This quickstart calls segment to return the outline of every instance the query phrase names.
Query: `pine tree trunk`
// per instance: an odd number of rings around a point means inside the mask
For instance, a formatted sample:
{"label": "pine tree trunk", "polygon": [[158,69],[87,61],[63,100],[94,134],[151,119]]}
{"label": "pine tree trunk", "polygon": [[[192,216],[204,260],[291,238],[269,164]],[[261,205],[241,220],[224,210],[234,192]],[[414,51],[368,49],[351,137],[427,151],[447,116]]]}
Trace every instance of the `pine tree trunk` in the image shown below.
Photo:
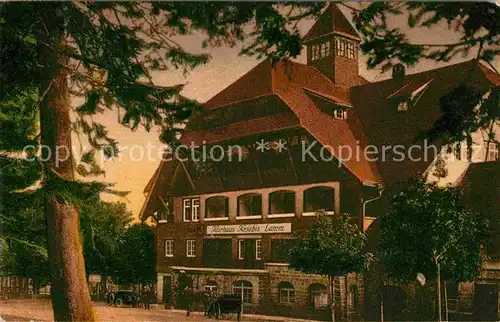
{"label": "pine tree trunk", "polygon": [[46,146],[42,150],[42,157],[44,161],[45,214],[48,227],[48,250],[50,263],[51,283],[51,296],[55,321],[84,321],[95,320],[87,284],[85,278],[85,268],[79,232],[79,213],[75,206],[58,198],[56,182],[61,182],[61,178],[70,181],[74,180],[73,159],[71,155],[71,139],[70,106],[68,87],[68,71],[60,66],[67,65],[68,60],[63,53],[65,46],[65,38],[61,16],[59,4],[42,4],[38,8],[42,13],[43,24],[47,27],[37,33],[39,64],[43,67],[40,75],[41,87],[40,93],[46,93],[40,104],[40,123],[42,144]]}

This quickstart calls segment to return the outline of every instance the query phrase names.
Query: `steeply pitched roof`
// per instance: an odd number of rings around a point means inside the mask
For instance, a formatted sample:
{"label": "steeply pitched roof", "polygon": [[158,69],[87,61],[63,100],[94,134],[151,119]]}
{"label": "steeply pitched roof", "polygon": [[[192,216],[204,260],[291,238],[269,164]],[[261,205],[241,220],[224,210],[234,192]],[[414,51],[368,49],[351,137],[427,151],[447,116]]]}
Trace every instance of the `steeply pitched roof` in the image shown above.
{"label": "steeply pitched roof", "polygon": [[305,43],[323,36],[330,34],[335,33],[352,38],[359,39],[359,36],[357,32],[337,6],[336,4],[330,4],[320,16],[316,22],[306,35],[304,36],[303,41]]}
{"label": "steeply pitched roof", "polygon": [[[335,84],[313,66],[290,62],[280,62],[273,67],[268,59],[257,66],[206,103],[204,109],[208,115],[246,103],[248,108],[261,104],[260,100],[274,100],[274,104],[282,104],[286,106],[286,110],[276,114],[252,117],[242,121],[232,122],[201,130],[188,130],[180,140],[185,143],[208,144],[236,139],[242,137],[294,128],[303,128],[324,146],[328,146],[335,157],[341,158],[339,147],[348,147],[354,152],[358,147],[362,150],[369,145],[377,147],[379,152],[386,146],[403,146],[406,150],[415,143],[415,138],[420,134],[429,130],[440,115],[439,98],[444,94],[465,81],[469,84],[498,86],[500,77],[490,70],[474,61],[470,61],[406,76],[401,83],[392,79],[368,84],[360,78],[360,86],[349,88]],[[384,161],[371,162],[362,156],[343,161],[344,166],[362,182],[390,184],[406,181],[410,176],[424,172],[434,160],[432,149],[428,154],[422,153],[420,161],[410,160],[407,155],[403,162],[391,161],[391,155]],[[334,119],[331,114],[324,113],[310,93],[341,105],[350,106],[347,121]],[[423,84],[427,86],[419,101],[406,112],[398,112],[393,100],[399,96],[409,96]],[[146,187],[150,196],[156,188],[158,182],[162,182],[174,174],[176,167],[171,163],[162,163],[153,180]],[[153,202],[148,198],[143,211]],[[439,142],[434,142],[438,152],[441,146]]]}
{"label": "steeply pitched roof", "polygon": [[500,161],[490,162],[472,163],[461,180],[461,185],[467,205],[473,210],[483,215],[489,222],[489,242],[486,246],[487,254],[492,257],[500,258],[500,180]]}
{"label": "steeply pitched roof", "polygon": [[204,104],[204,108],[208,109],[223,106],[256,97],[272,94],[271,81],[271,60],[266,59],[244,75],[217,94]]}
{"label": "steeply pitched roof", "polygon": [[179,164],[179,161],[174,158],[171,160],[164,158],[160,163],[157,169],[148,183],[144,190],[147,195],[146,199],[140,212],[139,217],[142,220],[146,220],[148,216],[152,214],[158,207],[162,207],[162,203],[158,198],[158,196],[166,196],[170,188],[171,188],[170,183]]}
{"label": "steeply pitched roof", "polygon": [[[301,64],[289,61],[282,61],[273,66],[267,59],[206,103],[204,108],[214,113],[219,109],[226,108],[227,103],[236,104],[248,100],[271,96],[275,96],[289,108],[290,113],[284,113],[230,124],[200,131],[187,131],[180,140],[187,145],[193,142],[210,144],[242,137],[277,131],[290,128],[303,128],[316,138],[322,145],[332,147],[331,151],[336,158],[340,159],[339,148],[347,145],[353,152],[357,144],[362,138],[354,135],[350,125],[345,120],[335,120],[333,116],[322,112],[314,102],[305,92],[309,91],[342,105],[350,106],[349,88],[335,84],[323,74],[313,66]],[[353,158],[343,162],[345,167],[349,169],[356,177],[365,182],[380,182],[376,168],[363,158],[359,159]],[[264,87],[257,80],[262,76]],[[257,92],[252,86],[259,87]]]}
{"label": "steeply pitched roof", "polygon": [[490,208],[491,203],[489,202],[484,203],[476,198],[491,196],[491,201],[496,201],[498,206],[497,210],[500,215],[500,161],[487,162],[471,163],[461,180],[460,185],[469,191],[475,193],[474,198],[479,203],[481,203]]}
{"label": "steeply pitched roof", "polygon": [[376,183],[381,181],[377,169],[364,158],[350,158],[343,161],[343,147],[347,147],[354,152],[359,141],[364,141],[362,137],[357,137],[354,133],[352,127],[347,121],[334,119],[333,116],[322,112],[314,102],[303,89],[310,89],[319,93],[325,93],[332,97],[346,100],[350,99],[344,88],[337,85],[316,69],[310,66],[289,62],[282,62],[273,69],[273,90],[290,108],[299,118],[301,126],[305,129],[323,145],[329,147],[329,151],[338,159],[362,182]]}
{"label": "steeply pitched roof", "polygon": [[[376,146],[379,151],[384,147],[404,146],[407,152],[410,146],[417,144],[422,145],[424,141],[415,141],[416,138],[430,130],[441,114],[439,98],[465,81],[470,85],[485,86],[497,83],[500,78],[491,71],[475,61],[469,61],[461,63],[406,76],[401,83],[391,79],[352,88],[351,95],[351,102],[360,119],[363,131],[366,135],[370,144]],[[401,162],[391,161],[393,156],[388,156],[385,161],[377,161],[377,166],[383,179],[384,183],[393,183],[406,181],[410,176],[424,172],[434,159],[435,155],[433,148],[427,148],[427,154],[416,155],[420,160]],[[398,112],[397,107],[398,100],[404,98],[409,99],[413,92],[426,83],[428,85],[414,106],[410,106],[409,110],[405,112]],[[441,147],[441,142],[427,142],[428,146],[435,145],[437,152]]]}
{"label": "steeply pitched roof", "polygon": [[193,132],[186,132],[181,138],[181,142],[188,145],[192,143],[196,145],[208,144],[212,144],[220,142],[227,141],[241,137],[277,131],[292,128],[296,128],[300,127],[300,123],[297,117],[292,113],[282,113],[274,115],[230,124],[217,127],[218,128],[204,130]]}
{"label": "steeply pitched roof", "polygon": [[500,218],[500,161],[494,161],[490,162],[471,163],[459,184],[464,190],[466,199],[471,207],[481,211],[496,213]]}

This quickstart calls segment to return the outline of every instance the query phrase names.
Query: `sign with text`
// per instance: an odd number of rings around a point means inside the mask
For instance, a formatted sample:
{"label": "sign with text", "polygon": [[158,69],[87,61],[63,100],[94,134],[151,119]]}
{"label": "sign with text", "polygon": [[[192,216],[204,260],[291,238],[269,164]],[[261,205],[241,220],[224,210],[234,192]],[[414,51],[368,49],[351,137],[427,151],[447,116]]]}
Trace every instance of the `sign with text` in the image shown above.
{"label": "sign with text", "polygon": [[252,224],[230,225],[217,225],[207,226],[207,234],[213,235],[230,234],[256,234],[287,233],[291,233],[291,223],[274,223],[270,224]]}

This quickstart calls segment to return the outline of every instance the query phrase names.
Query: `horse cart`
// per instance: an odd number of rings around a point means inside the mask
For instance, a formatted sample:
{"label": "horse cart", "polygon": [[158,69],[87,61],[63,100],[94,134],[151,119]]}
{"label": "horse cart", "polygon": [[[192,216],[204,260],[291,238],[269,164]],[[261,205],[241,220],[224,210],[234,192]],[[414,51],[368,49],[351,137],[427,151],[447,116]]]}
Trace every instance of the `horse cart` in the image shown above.
{"label": "horse cart", "polygon": [[224,294],[211,300],[208,306],[207,310],[207,314],[209,318],[223,319],[225,320],[230,319],[234,316],[236,317],[238,322],[240,321],[241,314],[242,310],[242,300],[240,295],[234,294]]}

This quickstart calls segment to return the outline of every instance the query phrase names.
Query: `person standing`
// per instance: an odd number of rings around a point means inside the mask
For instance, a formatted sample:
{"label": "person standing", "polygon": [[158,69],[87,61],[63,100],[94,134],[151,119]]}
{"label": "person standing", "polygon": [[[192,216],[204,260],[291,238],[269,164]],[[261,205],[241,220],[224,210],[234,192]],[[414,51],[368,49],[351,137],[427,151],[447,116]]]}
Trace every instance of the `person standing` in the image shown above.
{"label": "person standing", "polygon": [[190,315],[190,313],[192,309],[193,301],[193,290],[190,288],[186,286],[184,290],[184,300],[186,304],[186,311],[187,309],[186,316],[189,317]]}
{"label": "person standing", "polygon": [[144,307],[145,310],[149,310],[150,308],[150,293],[149,289],[146,288],[143,293],[142,297],[141,297]]}

